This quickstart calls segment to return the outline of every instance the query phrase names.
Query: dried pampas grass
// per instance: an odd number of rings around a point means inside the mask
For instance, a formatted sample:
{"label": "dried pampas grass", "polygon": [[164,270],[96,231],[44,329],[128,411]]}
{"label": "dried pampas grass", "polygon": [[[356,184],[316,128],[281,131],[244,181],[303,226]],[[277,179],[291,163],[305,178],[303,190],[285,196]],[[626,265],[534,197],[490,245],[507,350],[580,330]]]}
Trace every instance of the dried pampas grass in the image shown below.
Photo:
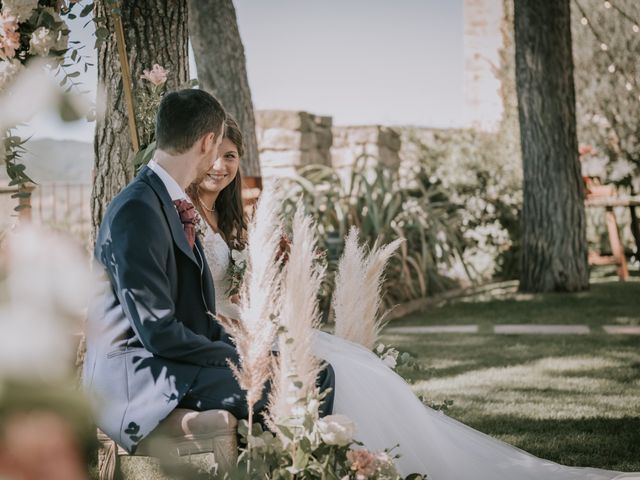
{"label": "dried pampas grass", "polygon": [[278,313],[279,303],[280,268],[276,260],[282,233],[278,213],[280,206],[271,190],[264,190],[261,196],[254,216],[248,228],[247,260],[248,264],[241,290],[240,319],[229,319],[220,315],[218,319],[228,333],[233,336],[241,365],[229,364],[241,388],[247,392],[247,401],[249,409],[249,424],[253,422],[253,407],[261,397],[265,386],[271,375],[271,349],[275,338],[276,326],[273,320]]}
{"label": "dried pampas grass", "polygon": [[347,236],[343,255],[339,262],[332,305],[335,317],[335,335],[372,349],[379,336],[383,323],[382,318],[379,314],[381,303],[381,290],[384,268],[389,259],[405,239],[398,239],[382,247],[375,245],[367,256],[365,246],[360,246],[358,229],[354,226]]}
{"label": "dried pampas grass", "polygon": [[269,402],[269,416],[268,420],[272,427],[299,421],[306,410],[307,399],[317,395],[316,380],[321,367],[321,361],[312,354],[312,346],[314,334],[313,329],[319,327],[320,319],[317,296],[325,269],[315,264],[316,246],[315,226],[311,218],[304,215],[302,207],[299,203],[292,225],[293,235],[289,258],[283,276],[280,301],[281,309],[279,318],[280,332],[278,339],[279,354],[274,371],[273,384]]}

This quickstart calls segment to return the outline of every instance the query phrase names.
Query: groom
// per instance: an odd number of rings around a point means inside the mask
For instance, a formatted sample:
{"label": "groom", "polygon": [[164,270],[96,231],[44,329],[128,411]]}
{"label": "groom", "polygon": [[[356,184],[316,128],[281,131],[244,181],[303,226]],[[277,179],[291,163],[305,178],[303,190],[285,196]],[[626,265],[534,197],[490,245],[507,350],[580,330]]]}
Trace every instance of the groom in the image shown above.
{"label": "groom", "polygon": [[[224,131],[225,113],[220,103],[204,91],[191,89],[166,94],[157,113],[156,137],[157,149],[154,158],[126,188],[113,199],[106,212],[97,236],[94,254],[100,271],[104,272],[101,293],[94,299],[88,315],[87,346],[83,376],[84,385],[98,400],[98,426],[110,437],[130,452],[177,406],[199,410],[224,409],[241,419],[249,416],[245,397],[227,364],[228,360],[238,363],[238,355],[214,317],[214,286],[202,248],[195,234],[195,211],[184,192],[188,185],[212,168]],[[333,376],[329,368],[318,381],[321,389],[333,387]],[[256,412],[264,409],[266,402],[265,397],[256,404]],[[325,405],[325,414],[331,412],[332,398]]]}

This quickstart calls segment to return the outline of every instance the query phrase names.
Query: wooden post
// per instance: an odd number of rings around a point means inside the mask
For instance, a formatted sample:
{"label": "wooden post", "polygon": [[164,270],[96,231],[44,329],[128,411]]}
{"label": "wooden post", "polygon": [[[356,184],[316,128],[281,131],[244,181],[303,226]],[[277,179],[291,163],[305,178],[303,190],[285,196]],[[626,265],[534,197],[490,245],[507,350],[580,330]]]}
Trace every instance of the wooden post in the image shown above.
{"label": "wooden post", "polygon": [[137,152],[140,148],[136,123],[134,102],[133,98],[131,78],[125,40],[124,31],[120,14],[118,13],[113,13],[113,17],[115,26],[116,41],[117,45],[122,74],[123,90],[127,107],[128,121],[133,151]]}
{"label": "wooden post", "polygon": [[613,257],[614,257],[618,266],[618,273],[620,281],[624,281],[628,280],[629,274],[623,246],[619,236],[618,227],[613,207],[606,207],[606,221],[609,239]]}

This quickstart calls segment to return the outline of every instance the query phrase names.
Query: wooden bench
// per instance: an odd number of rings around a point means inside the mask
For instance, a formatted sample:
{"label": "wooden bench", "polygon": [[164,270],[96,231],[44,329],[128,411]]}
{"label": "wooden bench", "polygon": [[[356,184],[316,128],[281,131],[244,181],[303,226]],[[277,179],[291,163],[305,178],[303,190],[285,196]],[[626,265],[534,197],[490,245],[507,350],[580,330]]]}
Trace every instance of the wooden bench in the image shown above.
{"label": "wooden bench", "polygon": [[235,466],[238,454],[237,437],[237,419],[225,410],[214,410],[199,412],[187,409],[177,408],[146,438],[141,442],[133,455],[129,454],[98,429],[98,438],[100,445],[98,460],[98,476],[100,480],[113,480],[117,478],[136,480],[158,480],[166,478],[162,472],[161,464],[167,464],[167,460],[188,462],[194,464],[200,469],[226,471]]}

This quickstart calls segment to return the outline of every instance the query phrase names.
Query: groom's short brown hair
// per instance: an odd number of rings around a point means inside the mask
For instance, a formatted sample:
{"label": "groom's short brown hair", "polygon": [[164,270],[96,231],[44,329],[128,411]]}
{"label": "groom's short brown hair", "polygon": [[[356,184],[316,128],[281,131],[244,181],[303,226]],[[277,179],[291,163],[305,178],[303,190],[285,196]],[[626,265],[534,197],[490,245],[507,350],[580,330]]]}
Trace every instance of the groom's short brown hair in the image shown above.
{"label": "groom's short brown hair", "polygon": [[208,133],[220,134],[226,119],[226,114],[220,102],[214,97],[203,90],[193,89],[185,89],[166,94],[161,101],[156,118],[156,147],[164,151],[176,154],[183,153],[191,148],[196,141]]}

